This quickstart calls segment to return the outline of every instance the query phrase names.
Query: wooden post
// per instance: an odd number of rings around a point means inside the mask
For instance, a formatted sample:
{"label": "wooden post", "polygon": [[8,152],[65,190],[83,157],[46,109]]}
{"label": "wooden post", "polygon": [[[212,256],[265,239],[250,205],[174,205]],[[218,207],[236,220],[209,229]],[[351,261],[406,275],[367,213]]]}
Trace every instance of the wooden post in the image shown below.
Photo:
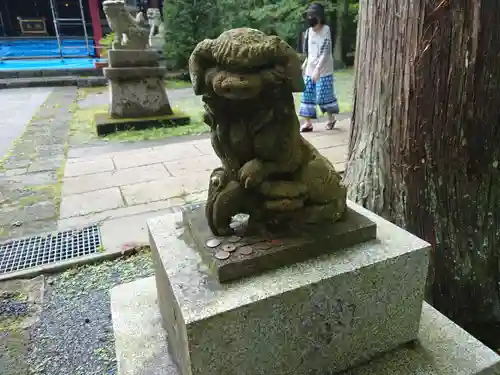
{"label": "wooden post", "polygon": [[[93,35],[96,47],[99,46],[99,41],[102,39],[103,35],[101,21],[99,8],[100,6],[100,0],[88,0],[90,17],[91,17],[91,22],[93,31]],[[96,48],[97,54],[100,57],[100,50]]]}
{"label": "wooden post", "polygon": [[160,0],[149,0],[149,3],[148,4],[149,8],[158,8],[159,10],[160,6]]}

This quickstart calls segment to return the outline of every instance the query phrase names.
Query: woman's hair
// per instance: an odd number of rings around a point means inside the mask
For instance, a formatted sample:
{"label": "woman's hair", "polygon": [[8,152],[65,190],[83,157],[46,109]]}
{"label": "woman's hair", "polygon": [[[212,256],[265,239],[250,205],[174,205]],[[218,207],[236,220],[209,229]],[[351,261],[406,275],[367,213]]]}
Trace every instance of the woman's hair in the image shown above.
{"label": "woman's hair", "polygon": [[326,24],[326,19],[324,7],[319,3],[311,3],[307,9],[306,13],[306,17],[310,17],[312,16],[316,17],[319,21],[319,23],[323,25]]}

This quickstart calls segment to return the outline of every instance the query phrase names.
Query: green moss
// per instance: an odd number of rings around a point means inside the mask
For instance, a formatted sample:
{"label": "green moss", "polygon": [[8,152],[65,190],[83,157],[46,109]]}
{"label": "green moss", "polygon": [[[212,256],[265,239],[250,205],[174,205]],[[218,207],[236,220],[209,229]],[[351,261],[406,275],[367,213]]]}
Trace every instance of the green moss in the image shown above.
{"label": "green moss", "polygon": [[0,299],[7,299],[20,302],[27,302],[28,300],[28,296],[22,292],[16,291],[10,292],[12,291],[3,291],[0,295]]}
{"label": "green moss", "polygon": [[80,88],[78,91],[80,98],[83,99],[90,94],[101,93],[107,91],[107,86],[95,86],[91,87],[88,87]]}
{"label": "green moss", "polygon": [[34,196],[29,196],[20,198],[18,202],[19,205],[24,208],[24,207],[33,205],[39,202],[42,198],[41,196],[37,195],[32,195]]}
{"label": "green moss", "polygon": [[[132,122],[136,120],[136,118],[122,118],[116,119],[110,118],[107,111],[103,111],[94,113],[94,118],[99,117],[105,118],[107,122],[118,123],[123,123]],[[158,120],[168,122],[180,116],[189,116],[180,111],[176,110],[174,114],[170,115],[157,116],[151,117],[143,117],[140,119],[146,121],[149,120]]]}
{"label": "green moss", "polygon": [[191,120],[190,124],[176,127],[154,128],[142,130],[136,130],[124,131],[112,134],[105,137],[97,137],[94,118],[97,113],[107,112],[108,108],[108,104],[99,105],[83,108],[76,106],[71,123],[70,130],[71,143],[84,143],[96,140],[117,141],[130,141],[153,140],[161,139],[178,136],[192,135],[201,134],[209,131],[209,128],[203,123],[202,118],[203,109],[199,98],[194,97],[180,100],[173,100],[172,110],[177,113],[183,113],[189,116]]}
{"label": "green moss", "polygon": [[174,127],[158,128],[154,128],[136,131],[134,130],[118,132],[118,133],[111,134],[102,138],[111,141],[129,141],[152,140],[162,139],[179,136],[196,135],[205,133],[209,131],[209,128],[204,123],[198,122],[191,123],[193,124]]}
{"label": "green moss", "polygon": [[192,86],[191,82],[182,80],[165,80],[165,87],[169,89],[170,89],[191,88]]}
{"label": "green moss", "polygon": [[114,32],[107,33],[104,37],[99,40],[99,51],[101,58],[106,58],[108,55],[108,51],[112,46],[112,44],[114,40]]}
{"label": "green moss", "polygon": [[3,317],[0,321],[0,332],[8,332],[13,333],[19,330],[23,321],[23,317]]}

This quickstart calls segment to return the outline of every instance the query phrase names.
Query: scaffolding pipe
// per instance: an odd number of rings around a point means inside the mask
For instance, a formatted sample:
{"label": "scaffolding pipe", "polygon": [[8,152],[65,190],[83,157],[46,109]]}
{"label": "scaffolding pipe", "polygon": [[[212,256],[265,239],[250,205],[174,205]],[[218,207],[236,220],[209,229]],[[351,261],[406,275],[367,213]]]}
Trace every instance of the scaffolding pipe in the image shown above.
{"label": "scaffolding pipe", "polygon": [[6,36],[5,25],[3,20],[3,16],[1,11],[0,13],[0,23],[2,30],[3,37],[4,36]]}
{"label": "scaffolding pipe", "polygon": [[58,20],[59,22],[63,21],[62,22],[76,21],[80,21],[83,19],[77,18],[59,18]]}
{"label": "scaffolding pipe", "polygon": [[59,54],[60,54],[60,58],[63,59],[63,56],[61,42],[59,33],[58,20],[55,7],[54,0],[49,0],[50,2],[51,10],[53,18],[54,27],[58,44]]}
{"label": "scaffolding pipe", "polygon": [[88,36],[87,30],[85,17],[82,2],[82,0],[79,0],[80,9],[81,15],[81,19],[84,32],[85,39],[87,51],[87,53],[90,57],[90,52]]}
{"label": "scaffolding pipe", "polygon": [[89,57],[91,55],[89,42],[86,24],[86,21],[83,8],[82,0],[79,0],[79,3],[81,18],[58,18],[58,13],[56,7],[55,0],[49,0],[52,13],[55,32],[58,44],[59,52],[61,59],[63,58],[63,50],[62,52],[63,47],[61,41],[61,37],[59,32],[60,22],[81,22],[83,29],[84,33],[85,43],[87,54]]}

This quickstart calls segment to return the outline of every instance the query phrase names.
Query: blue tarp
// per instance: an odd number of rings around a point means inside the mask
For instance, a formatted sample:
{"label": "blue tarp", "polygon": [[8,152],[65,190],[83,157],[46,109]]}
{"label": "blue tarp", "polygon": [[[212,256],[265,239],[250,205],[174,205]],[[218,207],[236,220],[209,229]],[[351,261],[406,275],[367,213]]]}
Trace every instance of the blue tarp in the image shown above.
{"label": "blue tarp", "polygon": [[[5,40],[0,40],[0,59],[3,58],[44,57],[54,57],[56,58],[60,56],[59,51],[58,44],[56,39],[21,39],[17,40],[7,39]],[[62,50],[63,56],[79,56],[83,57],[88,56],[95,56],[94,40],[89,39],[89,49],[88,51],[85,41],[80,39],[66,39],[62,41]]]}
{"label": "blue tarp", "polygon": [[62,59],[58,58],[51,58],[47,59],[24,59],[0,61],[0,71],[6,71],[13,70],[11,71],[28,70],[42,70],[65,69],[92,69],[96,66],[93,64],[97,61],[106,61],[102,59],[88,58],[66,58]]}

